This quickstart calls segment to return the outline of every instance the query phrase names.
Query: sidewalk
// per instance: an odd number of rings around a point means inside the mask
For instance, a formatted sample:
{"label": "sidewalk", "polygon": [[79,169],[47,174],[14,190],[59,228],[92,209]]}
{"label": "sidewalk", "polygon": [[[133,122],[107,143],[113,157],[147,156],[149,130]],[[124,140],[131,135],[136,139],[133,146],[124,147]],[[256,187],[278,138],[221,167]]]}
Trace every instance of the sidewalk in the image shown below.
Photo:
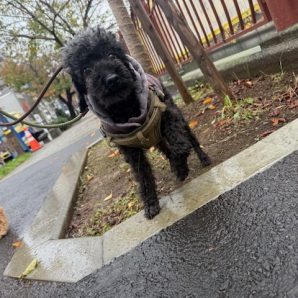
{"label": "sidewalk", "polygon": [[26,162],[22,164],[18,167],[10,174],[0,181],[1,182],[15,174],[19,173],[28,167],[56,153],[70,145],[77,142],[83,138],[89,136],[96,139],[100,136],[99,129],[99,119],[90,112],[86,116],[63,133],[52,141],[48,143],[41,149],[33,153],[31,157]]}
{"label": "sidewalk", "polygon": [[257,297],[281,297],[296,298],[298,294],[297,265],[298,255],[297,236],[298,180],[298,153],[295,152],[266,171],[245,182],[144,242],[130,252],[75,284],[61,283],[21,282],[7,278],[3,280],[0,289],[0,297],[145,297]]}
{"label": "sidewalk", "polygon": [[[21,281],[5,277],[0,278],[0,297],[176,297],[283,297],[296,298],[298,291],[297,273],[298,247],[297,243],[298,175],[298,142],[297,133],[298,119],[192,181],[162,200],[163,210],[154,220],[147,222],[140,213],[115,228],[116,232],[110,231],[109,236],[113,241],[109,251],[118,257],[105,263],[103,267],[75,283],[65,283],[30,281]],[[10,234],[0,241],[0,272],[3,272],[11,258],[13,251],[11,245],[14,240],[22,238],[24,232],[31,224],[67,156],[85,146],[88,140],[84,139],[37,163],[0,184],[0,201],[7,210],[11,225]],[[60,270],[65,265],[59,255],[68,247],[62,245],[53,249],[42,250],[44,242],[37,246],[44,255],[39,265],[41,270],[50,272],[58,269],[63,280],[63,275],[80,274],[90,256],[84,253],[78,260],[69,248],[67,258],[72,267],[77,262],[77,271]],[[11,179],[17,180],[15,185],[24,185],[25,189],[21,192],[9,185]],[[138,234],[149,234],[142,239],[135,238],[134,230]],[[107,240],[103,237],[102,246],[97,248],[107,247]],[[26,185],[27,179],[33,179],[33,185]],[[103,251],[102,259],[111,257]],[[44,234],[40,233],[41,241]]]}

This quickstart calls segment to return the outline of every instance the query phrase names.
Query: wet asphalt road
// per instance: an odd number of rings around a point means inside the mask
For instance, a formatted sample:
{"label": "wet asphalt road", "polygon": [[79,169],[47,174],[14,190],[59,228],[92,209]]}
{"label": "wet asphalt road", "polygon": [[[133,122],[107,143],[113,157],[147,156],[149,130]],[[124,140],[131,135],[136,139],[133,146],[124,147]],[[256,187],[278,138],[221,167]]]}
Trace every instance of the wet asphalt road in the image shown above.
{"label": "wet asphalt road", "polygon": [[[96,140],[100,135],[94,133],[94,137],[86,136],[79,141],[37,162],[14,175],[0,182],[0,204],[4,209],[8,217],[10,226],[9,234],[0,241],[0,298],[5,297],[16,297],[13,289],[18,289],[19,282],[16,283],[15,280],[6,278],[2,275],[13,253],[13,249],[11,245],[14,240],[21,238],[25,229],[30,226],[42,204],[58,177],[62,166],[72,154],[85,147],[91,142]],[[17,297],[27,297],[25,293],[19,293]],[[6,291],[8,285],[13,287]]]}
{"label": "wet asphalt road", "polygon": [[294,298],[298,297],[298,168],[298,153],[296,152],[265,172],[258,175],[203,207],[160,233],[149,239],[126,255],[120,257],[111,264],[104,267],[76,284],[46,283],[28,281],[21,282],[6,278],[2,279],[0,297],[213,297],[283,297]]}

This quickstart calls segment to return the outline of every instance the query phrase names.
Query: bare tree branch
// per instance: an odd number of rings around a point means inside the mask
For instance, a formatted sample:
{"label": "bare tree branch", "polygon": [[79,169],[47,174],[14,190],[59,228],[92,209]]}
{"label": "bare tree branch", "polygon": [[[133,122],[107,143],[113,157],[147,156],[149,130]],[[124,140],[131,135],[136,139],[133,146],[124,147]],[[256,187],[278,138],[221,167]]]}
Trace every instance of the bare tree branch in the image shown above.
{"label": "bare tree branch", "polygon": [[67,21],[62,17],[61,12],[64,8],[69,2],[69,0],[63,5],[63,9],[59,9],[61,10],[58,12],[48,3],[46,1],[40,0],[41,3],[48,7],[49,10],[63,22],[68,29],[69,32],[73,35],[75,35],[75,32]]}
{"label": "bare tree branch", "polygon": [[67,104],[67,100],[60,94],[58,94],[58,95],[59,101],[60,99],[63,103]]}
{"label": "bare tree branch", "polygon": [[88,0],[86,7],[86,8],[83,18],[83,25],[85,29],[88,25],[88,21],[87,23],[88,18],[88,14],[91,8],[93,0]]}
{"label": "bare tree branch", "polygon": [[48,40],[54,41],[56,40],[52,37],[42,36],[32,36],[24,34],[13,34],[13,37],[26,38],[32,40]]}
{"label": "bare tree branch", "polygon": [[[53,30],[52,30],[45,24],[31,11],[24,5],[19,1],[17,0],[13,0],[15,1],[8,1],[8,5],[9,4],[14,7],[22,10],[26,13],[43,28],[51,34],[54,38],[57,44],[62,47],[64,43],[63,43]],[[19,7],[15,5],[15,2],[18,6],[19,4]]]}

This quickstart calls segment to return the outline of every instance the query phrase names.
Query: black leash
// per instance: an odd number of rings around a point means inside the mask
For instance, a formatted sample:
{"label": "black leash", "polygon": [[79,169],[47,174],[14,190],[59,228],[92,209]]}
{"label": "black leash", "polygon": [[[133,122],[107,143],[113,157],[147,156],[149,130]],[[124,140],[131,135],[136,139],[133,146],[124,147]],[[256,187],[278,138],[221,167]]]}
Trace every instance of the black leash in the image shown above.
{"label": "black leash", "polygon": [[81,119],[87,112],[81,113],[78,116],[71,120],[64,123],[57,124],[41,125],[35,123],[24,121],[24,120],[37,106],[41,101],[44,95],[56,77],[61,71],[64,68],[60,65],[52,76],[44,87],[37,99],[31,108],[24,114],[19,118],[16,117],[12,115],[1,110],[0,109],[0,113],[7,117],[12,119],[16,121],[11,122],[3,123],[0,122],[0,126],[3,127],[11,126],[15,125],[19,123],[23,123],[30,126],[41,128],[54,128],[61,127],[72,124],[77,121]]}

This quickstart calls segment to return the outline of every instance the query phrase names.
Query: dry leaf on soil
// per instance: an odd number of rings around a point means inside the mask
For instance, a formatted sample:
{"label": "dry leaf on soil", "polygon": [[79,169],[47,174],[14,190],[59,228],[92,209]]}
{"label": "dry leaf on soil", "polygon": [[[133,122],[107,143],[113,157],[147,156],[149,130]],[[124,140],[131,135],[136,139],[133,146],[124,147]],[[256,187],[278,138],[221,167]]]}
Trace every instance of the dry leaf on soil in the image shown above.
{"label": "dry leaf on soil", "polygon": [[211,104],[206,107],[211,110],[217,109],[216,108],[216,106],[212,104]]}
{"label": "dry leaf on soil", "polygon": [[18,278],[23,278],[30,274],[31,273],[35,270],[38,264],[38,263],[37,259],[33,259],[31,262],[23,272]]}
{"label": "dry leaf on soil", "polygon": [[192,119],[189,123],[189,127],[192,129],[195,127],[197,127],[199,123],[198,120],[193,119],[193,121]]}
{"label": "dry leaf on soil", "polygon": [[94,177],[92,174],[87,174],[86,178],[87,177],[88,182],[92,180]]}
{"label": "dry leaf on soil", "polygon": [[18,241],[20,240],[13,242],[12,245],[13,248],[17,248],[21,247],[23,243],[21,242],[23,241]]}
{"label": "dry leaf on soil", "polygon": [[108,155],[109,158],[113,158],[119,155],[119,153],[120,155],[119,150],[115,150],[117,151],[113,151],[110,155]]}
{"label": "dry leaf on soil", "polygon": [[298,106],[298,100],[296,100],[290,104],[289,107],[290,109],[297,108]]}
{"label": "dry leaf on soil", "polygon": [[133,207],[135,203],[133,202],[129,202],[127,206],[129,207],[127,208],[132,208]]}
{"label": "dry leaf on soil", "polygon": [[277,126],[280,122],[285,123],[286,122],[285,118],[272,118],[271,121],[273,126]]}
{"label": "dry leaf on soil", "polygon": [[251,81],[246,81],[243,83],[246,87],[251,88],[253,84]]}
{"label": "dry leaf on soil", "polygon": [[204,106],[205,105],[207,105],[212,103],[212,98],[208,97],[203,101]]}
{"label": "dry leaf on soil", "polygon": [[268,131],[264,131],[264,132],[260,134],[260,137],[263,138],[269,135],[275,131],[273,130],[266,130]]}
{"label": "dry leaf on soil", "polygon": [[155,147],[153,146],[151,147],[150,147],[149,151],[152,153],[155,149]]}
{"label": "dry leaf on soil", "polygon": [[112,192],[111,194],[107,196],[104,200],[104,201],[108,201],[108,200],[112,199]]}

